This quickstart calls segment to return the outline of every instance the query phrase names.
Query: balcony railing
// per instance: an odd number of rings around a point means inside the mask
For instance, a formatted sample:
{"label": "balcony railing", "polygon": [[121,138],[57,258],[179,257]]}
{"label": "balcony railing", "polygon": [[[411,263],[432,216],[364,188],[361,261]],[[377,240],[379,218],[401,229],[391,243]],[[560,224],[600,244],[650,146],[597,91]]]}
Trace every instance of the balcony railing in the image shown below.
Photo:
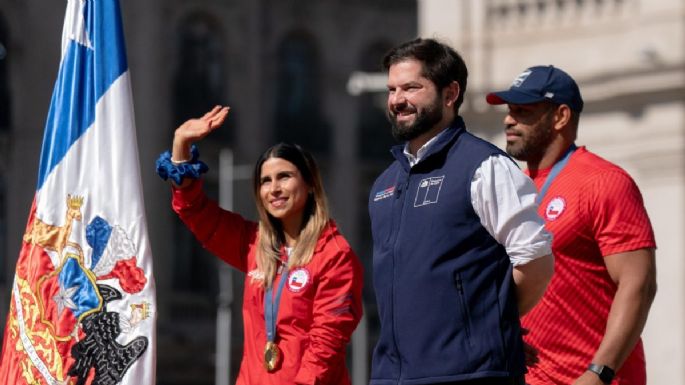
{"label": "balcony railing", "polygon": [[486,18],[488,27],[491,31],[504,33],[556,29],[566,26],[573,27],[580,25],[590,25],[615,21],[630,14],[635,5],[635,0],[488,0],[486,7]]}

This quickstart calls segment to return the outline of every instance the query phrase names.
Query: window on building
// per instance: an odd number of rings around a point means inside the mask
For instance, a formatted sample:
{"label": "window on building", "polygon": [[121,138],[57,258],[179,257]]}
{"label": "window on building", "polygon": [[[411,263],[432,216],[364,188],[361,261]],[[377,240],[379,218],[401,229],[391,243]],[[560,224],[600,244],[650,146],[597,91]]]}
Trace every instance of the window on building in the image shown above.
{"label": "window on building", "polygon": [[[160,340],[165,341],[170,348],[160,352],[158,358],[160,369],[158,379],[159,384],[178,383],[178,377],[193,378],[192,383],[209,384],[213,379],[214,370],[213,355],[218,286],[218,267],[223,262],[205,250],[181,221],[175,217],[172,233],[168,242],[172,242],[171,293],[163,293],[169,301],[169,314],[172,322],[163,322],[160,326]],[[228,105],[225,99],[227,84],[224,29],[221,23],[211,13],[195,12],[180,20],[174,31],[174,56],[172,72],[172,117],[176,127],[188,119],[200,117],[217,104]],[[205,190],[210,197],[216,200],[218,196],[218,153],[220,148],[230,145],[235,130],[232,126],[234,119],[229,119],[222,128],[214,132],[201,142],[202,160],[209,165],[210,171],[205,177]]]}
{"label": "window on building", "polygon": [[[193,14],[181,21],[176,31],[176,67],[174,73],[173,109],[175,126],[191,118],[200,117],[217,104],[227,104],[224,98],[226,81],[223,48],[223,33],[218,22],[207,14]],[[201,294],[212,304],[217,283],[216,270],[217,259],[202,248],[185,226],[180,220],[176,219],[174,234],[174,262],[172,286],[176,291],[191,294]],[[212,170],[218,170],[218,149],[229,144],[234,130],[229,120],[222,128],[203,140],[202,157]],[[213,198],[217,197],[218,183],[216,177],[208,176],[205,181],[205,189]]]}
{"label": "window on building", "polygon": [[[176,56],[177,56],[174,80],[174,111],[176,123],[181,123],[188,119],[201,116],[215,105],[225,103],[224,96],[225,76],[224,71],[223,42],[221,29],[216,21],[205,14],[194,14],[182,21],[177,30]],[[230,130],[221,130],[209,140],[221,139],[230,140]]]}
{"label": "window on building", "polygon": [[299,32],[295,32],[288,35],[279,45],[278,56],[277,90],[274,127],[277,141],[295,142],[314,152],[324,153],[330,148],[330,126],[325,120],[321,111],[322,103],[322,91],[320,62],[317,48],[312,37],[307,34]]}

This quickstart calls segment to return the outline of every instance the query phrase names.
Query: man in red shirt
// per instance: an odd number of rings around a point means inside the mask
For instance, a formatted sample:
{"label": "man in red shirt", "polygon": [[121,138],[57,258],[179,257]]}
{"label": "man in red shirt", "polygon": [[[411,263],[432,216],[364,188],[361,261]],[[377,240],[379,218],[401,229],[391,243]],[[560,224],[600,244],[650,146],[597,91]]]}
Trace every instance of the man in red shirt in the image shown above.
{"label": "man in red shirt", "polygon": [[640,336],[656,291],[655,246],[654,234],[639,191],[631,177],[621,168],[574,144],[583,103],[577,84],[566,72],[552,66],[536,66],[526,70],[515,79],[509,90],[487,94],[489,104],[508,104],[509,110],[504,120],[507,144],[506,149],[511,156],[527,163],[527,172],[539,189],[539,212],[554,238],[552,247],[555,258],[555,273],[542,299],[534,309],[522,318],[523,327],[529,330],[525,341],[538,356],[532,355],[526,381],[530,384],[595,384],[646,385],[644,354]]}

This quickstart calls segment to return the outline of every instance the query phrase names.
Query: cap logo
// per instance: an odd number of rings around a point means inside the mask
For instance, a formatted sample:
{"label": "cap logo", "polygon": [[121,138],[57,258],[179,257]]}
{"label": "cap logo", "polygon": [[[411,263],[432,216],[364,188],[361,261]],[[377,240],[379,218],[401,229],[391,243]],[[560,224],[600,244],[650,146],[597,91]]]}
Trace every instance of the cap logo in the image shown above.
{"label": "cap logo", "polygon": [[552,92],[546,92],[544,96],[545,97],[551,99],[553,98],[555,94]]}
{"label": "cap logo", "polygon": [[511,85],[511,87],[520,87],[532,72],[531,70],[526,70],[517,76],[514,80]]}

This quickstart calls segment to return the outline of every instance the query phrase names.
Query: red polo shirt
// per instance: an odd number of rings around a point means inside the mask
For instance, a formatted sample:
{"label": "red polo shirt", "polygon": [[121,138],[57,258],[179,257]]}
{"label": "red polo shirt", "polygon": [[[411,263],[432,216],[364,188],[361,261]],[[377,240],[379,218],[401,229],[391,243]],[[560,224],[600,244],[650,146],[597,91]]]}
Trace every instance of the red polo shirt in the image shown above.
{"label": "red polo shirt", "polygon": [[[580,147],[572,155],[568,163],[549,188],[540,205],[539,214],[545,219],[547,228],[554,236],[552,248],[555,258],[555,273],[542,300],[531,312],[522,318],[522,325],[531,331],[525,341],[538,349],[540,362],[529,370],[526,379],[530,385],[553,384],[570,384],[584,372],[591,361],[604,335],[607,319],[617,287],[608,274],[602,257],[643,248],[655,248],[654,234],[638,188],[629,175],[617,166]],[[646,381],[644,351],[640,340],[618,373],[613,384],[628,385],[645,385]],[[529,172],[539,190],[551,169]]]}

